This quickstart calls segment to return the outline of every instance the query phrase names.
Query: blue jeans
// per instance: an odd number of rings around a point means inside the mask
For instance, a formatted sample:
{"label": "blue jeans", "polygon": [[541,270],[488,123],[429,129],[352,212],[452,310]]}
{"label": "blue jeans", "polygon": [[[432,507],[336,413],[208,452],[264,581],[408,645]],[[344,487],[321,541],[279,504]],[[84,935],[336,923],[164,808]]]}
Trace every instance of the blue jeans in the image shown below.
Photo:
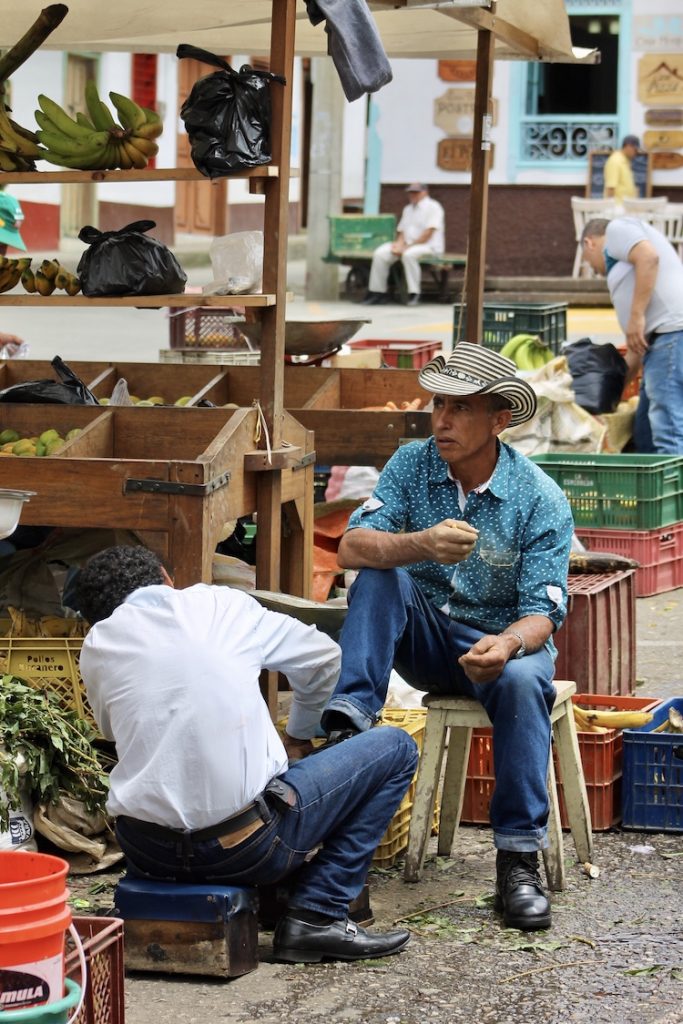
{"label": "blue jeans", "polygon": [[653,449],[656,453],[683,455],[683,331],[676,331],[654,337],[644,358],[643,373],[649,407],[649,420],[652,433]]}
{"label": "blue jeans", "polygon": [[[403,730],[384,725],[298,761],[281,776],[297,793],[296,807],[283,809],[269,800],[270,818],[264,826],[233,849],[223,849],[217,839],[192,844],[190,857],[183,853],[181,842],[164,841],[144,835],[123,818],[116,821],[116,834],[132,873],[161,880],[242,885],[269,885],[293,875],[289,905],[320,912],[339,919],[345,918],[349,903],[361,893],[374,853],[414,775],[417,763],[416,742]],[[320,843],[322,848],[307,860]]]}
{"label": "blue jeans", "polygon": [[498,678],[487,684],[472,684],[457,661],[484,633],[456,621],[432,606],[406,569],[362,569],[349,591],[349,609],[340,638],[342,657],[340,680],[322,715],[323,728],[330,728],[329,712],[343,712],[359,729],[367,729],[376,719],[385,701],[390,673],[393,666],[406,681],[419,690],[446,695],[465,695],[481,702],[493,724],[495,788],[489,807],[496,848],[526,852],[546,847],[548,810],[547,774],[551,735],[549,714],[554,702],[554,661],[545,649],[508,662]]}

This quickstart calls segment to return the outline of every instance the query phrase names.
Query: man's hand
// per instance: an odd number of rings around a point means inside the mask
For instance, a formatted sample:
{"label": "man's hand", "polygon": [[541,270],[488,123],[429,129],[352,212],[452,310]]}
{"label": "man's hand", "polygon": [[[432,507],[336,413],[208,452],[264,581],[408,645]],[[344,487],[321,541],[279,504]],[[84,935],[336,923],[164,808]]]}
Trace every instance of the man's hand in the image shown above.
{"label": "man's hand", "polygon": [[392,253],[395,255],[402,255],[405,251],[407,247],[403,239],[398,239],[392,243]]}
{"label": "man's hand", "polygon": [[299,760],[305,757],[312,752],[314,748],[312,742],[307,739],[300,739],[292,737],[285,731],[282,738],[285,749],[289,760]]}
{"label": "man's hand", "polygon": [[636,358],[641,359],[647,351],[648,347],[644,332],[645,326],[645,315],[632,312],[630,316],[626,331],[627,348]]}
{"label": "man's hand", "polygon": [[463,561],[470,555],[476,544],[479,535],[477,530],[467,522],[447,519],[425,531],[431,559],[441,564],[454,564]]}
{"label": "man's hand", "polygon": [[483,684],[491,682],[500,675],[505,665],[519,647],[519,642],[513,634],[485,635],[465,654],[459,658],[459,662],[469,680],[476,684]]}

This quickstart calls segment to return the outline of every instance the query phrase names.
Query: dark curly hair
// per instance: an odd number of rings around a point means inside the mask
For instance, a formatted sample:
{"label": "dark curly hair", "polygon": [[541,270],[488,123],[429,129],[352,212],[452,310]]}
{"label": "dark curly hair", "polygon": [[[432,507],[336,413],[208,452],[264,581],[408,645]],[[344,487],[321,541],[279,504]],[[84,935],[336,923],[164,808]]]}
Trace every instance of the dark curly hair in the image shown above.
{"label": "dark curly hair", "polygon": [[143,547],[116,546],[104,550],[93,556],[79,573],[75,585],[76,602],[79,611],[91,626],[108,617],[135,590],[141,587],[163,583],[162,563],[156,554]]}

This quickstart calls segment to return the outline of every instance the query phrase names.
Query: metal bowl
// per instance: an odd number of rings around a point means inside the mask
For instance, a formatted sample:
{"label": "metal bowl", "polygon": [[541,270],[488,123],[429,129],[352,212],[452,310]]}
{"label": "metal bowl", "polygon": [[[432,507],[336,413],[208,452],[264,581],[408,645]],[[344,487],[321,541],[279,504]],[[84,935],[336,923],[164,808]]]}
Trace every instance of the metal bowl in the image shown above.
{"label": "metal bowl", "polygon": [[[313,355],[334,351],[339,348],[357,332],[362,325],[371,322],[369,319],[355,318],[356,319],[311,321],[285,321],[285,352],[290,355]],[[261,345],[261,322],[256,322],[236,324],[238,328],[256,348]]]}

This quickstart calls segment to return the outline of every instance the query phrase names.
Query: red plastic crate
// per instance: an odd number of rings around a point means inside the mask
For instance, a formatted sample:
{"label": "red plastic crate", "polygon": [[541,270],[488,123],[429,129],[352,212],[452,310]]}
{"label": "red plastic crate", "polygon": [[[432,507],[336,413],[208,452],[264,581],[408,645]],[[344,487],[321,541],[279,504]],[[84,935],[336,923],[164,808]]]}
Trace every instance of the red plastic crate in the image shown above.
{"label": "red plastic crate", "polygon": [[641,565],[636,571],[636,596],[648,596],[683,587],[683,520],[670,525],[651,530],[621,530],[576,528],[577,536],[589,550],[618,554],[637,560]]}
{"label": "red plastic crate", "polygon": [[[84,1002],[73,1024],[125,1024],[124,989],[124,921],[118,918],[87,916],[73,917],[73,923],[83,946],[87,972]],[[78,955],[73,942],[67,933],[66,975],[83,985]]]}
{"label": "red plastic crate", "polygon": [[403,341],[379,339],[364,339],[357,341],[348,341],[349,346],[353,349],[380,349],[383,361],[389,367],[408,369],[424,367],[432,358],[442,351],[442,343],[430,341]]}
{"label": "red plastic crate", "polygon": [[635,618],[636,576],[635,569],[607,574],[592,574],[568,576],[568,613],[564,625],[553,637],[558,653],[555,671],[556,679],[574,679],[578,691],[585,694],[630,695],[635,691],[636,665],[636,639]]}
{"label": "red plastic crate", "polygon": [[[578,733],[578,740],[591,813],[593,831],[603,831],[618,823],[621,816],[621,788],[623,743],[621,730],[610,730],[606,733]],[[489,805],[495,783],[492,729],[473,729],[461,819],[462,823],[489,824]],[[612,696],[589,694],[576,694],[571,698],[573,702],[589,709],[651,711],[661,703],[659,699],[646,697]],[[569,828],[558,759],[554,753],[562,828]]]}

